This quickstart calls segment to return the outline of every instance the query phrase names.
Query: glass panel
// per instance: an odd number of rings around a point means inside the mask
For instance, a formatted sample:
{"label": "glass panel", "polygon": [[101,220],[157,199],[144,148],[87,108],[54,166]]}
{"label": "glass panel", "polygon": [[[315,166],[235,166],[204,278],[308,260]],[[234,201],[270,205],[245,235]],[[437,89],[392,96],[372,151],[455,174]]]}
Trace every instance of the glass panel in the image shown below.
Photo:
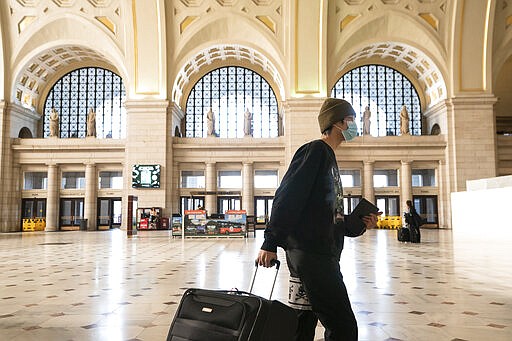
{"label": "glass panel", "polygon": [[23,203],[22,214],[22,218],[32,218],[36,216],[34,209],[34,200],[24,200]]}
{"label": "glass panel", "polygon": [[60,214],[61,216],[61,225],[66,226],[72,225],[73,219],[73,209],[72,200],[67,199],[63,199],[61,203],[61,210]]}
{"label": "glass panel", "polygon": [[426,198],[426,214],[427,222],[437,222],[437,197],[430,197]]}
{"label": "glass panel", "polygon": [[272,210],[273,202],[273,198],[267,200],[267,213],[268,219],[270,219]]}
{"label": "glass panel", "polygon": [[83,220],[84,208],[84,203],[82,199],[76,199],[74,202],[74,208],[75,224],[79,224],[81,220],[82,218]]}
{"label": "glass panel", "polygon": [[361,197],[357,196],[347,196],[343,198],[344,202],[344,213],[342,213],[346,215],[350,214],[357,205],[361,199]]}
{"label": "glass panel", "polygon": [[112,224],[116,225],[120,225],[121,224],[122,216],[122,201],[120,200],[115,200],[114,199],[113,204]]}
{"label": "glass panel", "polygon": [[392,169],[390,170],[376,170],[375,169],[373,178],[374,180],[374,187],[393,187],[398,186],[398,174],[397,170]]}
{"label": "glass panel", "polygon": [[344,187],[360,187],[361,185],[361,181],[360,170],[341,170],[340,168],[340,175],[342,183]]}
{"label": "glass panel", "polygon": [[98,209],[98,215],[99,225],[106,226],[110,225],[110,213],[109,208],[110,200],[108,199],[100,199],[100,203]]}
{"label": "glass panel", "polygon": [[436,186],[435,177],[435,169],[413,169],[412,172],[412,187],[432,186]]}
{"label": "glass panel", "polygon": [[264,199],[257,199],[256,202],[256,222],[259,223],[265,223],[266,221],[266,209],[265,211],[266,205],[266,200]]}
{"label": "glass panel", "polygon": [[36,203],[36,213],[35,211],[36,217],[45,218],[46,216],[46,199],[41,199],[43,200],[37,200]]}
{"label": "glass panel", "polygon": [[122,189],[123,187],[123,181],[122,172],[120,171],[101,171],[103,172],[99,172],[99,188],[102,189]]}
{"label": "glass panel", "polygon": [[187,197],[181,197],[181,212],[182,218],[184,215],[184,211],[187,210],[192,210],[197,209],[200,207],[204,207],[204,197],[197,197],[193,198]]}
{"label": "glass panel", "polygon": [[61,188],[66,189],[81,189],[85,188],[85,172],[62,172]]}
{"label": "glass panel", "polygon": [[24,188],[22,188],[26,190],[39,189],[47,189],[47,172],[25,172],[24,175]]}
{"label": "glass panel", "polygon": [[181,188],[205,188],[205,180],[204,171],[182,171],[181,174]]}
{"label": "glass panel", "polygon": [[381,215],[385,216],[389,215],[386,209],[386,199],[382,198],[377,198],[376,200],[376,204],[380,211],[384,213]]}
{"label": "glass panel", "polygon": [[388,209],[389,215],[394,216],[398,216],[399,214],[399,207],[398,198],[394,197],[390,198],[388,198]]}
{"label": "glass panel", "polygon": [[278,182],[278,171],[276,170],[255,170],[254,179],[254,187],[257,188],[277,188]]}
{"label": "glass panel", "polygon": [[242,186],[242,180],[241,171],[219,171],[218,174],[218,187],[221,188],[241,188]]}
{"label": "glass panel", "polygon": [[225,213],[229,208],[229,199],[227,199],[219,198],[219,206],[218,213]]}

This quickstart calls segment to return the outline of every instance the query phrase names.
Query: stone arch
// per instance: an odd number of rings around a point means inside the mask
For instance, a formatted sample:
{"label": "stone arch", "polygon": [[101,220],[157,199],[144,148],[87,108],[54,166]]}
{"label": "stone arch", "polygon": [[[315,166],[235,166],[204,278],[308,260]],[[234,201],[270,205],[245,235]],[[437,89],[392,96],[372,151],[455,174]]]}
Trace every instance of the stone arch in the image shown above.
{"label": "stone arch", "polygon": [[173,86],[172,100],[176,103],[183,107],[184,101],[187,99],[183,97],[193,86],[200,77],[210,71],[221,66],[241,66],[249,68],[256,72],[266,79],[274,89],[277,96],[282,100],[284,99],[284,83],[276,67],[262,54],[255,50],[248,47],[237,45],[227,45],[217,45],[200,51],[185,64],[180,70]]}
{"label": "stone arch", "polygon": [[[126,87],[130,83],[124,57],[114,41],[100,28],[86,19],[74,14],[70,14],[64,18],[53,17],[41,24],[30,27],[31,31],[27,33],[18,50],[14,51],[14,59],[13,77],[11,81],[11,101],[33,110],[40,111],[44,97],[58,77],[74,69],[86,66],[96,66],[103,67],[115,72],[121,76]],[[50,42],[46,39],[50,34],[56,38]],[[83,32],[91,32],[91,34],[83,34]]]}
{"label": "stone arch", "polygon": [[[445,60],[445,54],[436,37],[419,24],[403,14],[389,12],[352,27],[354,33],[347,39],[336,42],[328,68],[336,71],[327,73],[333,75],[328,81],[330,86],[336,82],[347,71],[356,67],[367,64],[379,64],[388,66],[396,69],[408,77],[416,87],[422,100],[422,109],[424,110],[447,98],[448,92],[446,65],[440,62]],[[418,38],[414,40],[408,40],[394,32],[405,32],[410,32],[409,36]],[[401,27],[397,30],[397,20],[393,20],[393,16],[398,16]],[[417,41],[427,42],[421,46]],[[340,65],[339,61],[343,61]]]}
{"label": "stone arch", "polygon": [[201,75],[218,67],[230,65],[241,66],[253,69],[266,79],[271,84],[280,100],[284,100],[287,90],[284,80],[285,68],[282,54],[273,37],[265,27],[256,22],[240,16],[223,16],[219,13],[213,16],[209,20],[199,21],[194,30],[186,31],[181,38],[176,50],[181,52],[176,58],[174,64],[178,66],[176,74],[169,78],[173,82],[170,97],[177,104],[182,104],[184,91],[191,88],[191,79],[199,79]]}
{"label": "stone arch", "polygon": [[32,133],[30,129],[26,127],[22,127],[24,128],[21,128],[18,134],[18,138],[33,138],[33,137]]}

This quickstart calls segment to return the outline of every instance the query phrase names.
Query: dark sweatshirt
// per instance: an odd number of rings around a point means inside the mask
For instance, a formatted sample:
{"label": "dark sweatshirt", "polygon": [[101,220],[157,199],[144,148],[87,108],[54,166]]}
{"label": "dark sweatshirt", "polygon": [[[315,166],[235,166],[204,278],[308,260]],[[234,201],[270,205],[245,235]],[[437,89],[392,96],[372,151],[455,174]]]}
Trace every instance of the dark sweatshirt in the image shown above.
{"label": "dark sweatshirt", "polygon": [[358,236],[365,232],[364,223],[359,219],[344,215],[344,219],[336,219],[337,213],[343,215],[343,196],[338,167],[333,149],[322,140],[315,140],[300,147],[295,154],[285,175],[274,197],[271,216],[265,231],[265,240],[261,249],[268,251],[276,252],[278,246],[287,249],[296,249],[317,254],[332,256],[339,258],[343,248],[344,236]]}

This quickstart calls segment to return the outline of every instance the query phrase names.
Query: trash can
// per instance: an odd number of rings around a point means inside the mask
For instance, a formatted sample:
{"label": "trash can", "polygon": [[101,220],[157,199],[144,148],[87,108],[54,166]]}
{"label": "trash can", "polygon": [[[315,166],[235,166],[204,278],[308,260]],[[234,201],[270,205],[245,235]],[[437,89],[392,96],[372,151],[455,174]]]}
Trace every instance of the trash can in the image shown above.
{"label": "trash can", "polygon": [[80,223],[80,230],[83,231],[87,231],[88,223],[88,219],[82,219]]}

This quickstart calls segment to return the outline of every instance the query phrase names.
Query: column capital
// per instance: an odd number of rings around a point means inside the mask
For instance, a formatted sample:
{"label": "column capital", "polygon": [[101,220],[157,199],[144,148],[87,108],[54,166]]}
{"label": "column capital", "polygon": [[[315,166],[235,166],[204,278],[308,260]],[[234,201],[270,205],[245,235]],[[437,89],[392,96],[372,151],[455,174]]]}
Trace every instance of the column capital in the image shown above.
{"label": "column capital", "polygon": [[54,168],[58,166],[58,163],[54,162],[47,162],[46,164],[45,162],[46,166],[48,166],[50,168]]}
{"label": "column capital", "polygon": [[85,161],[83,164],[87,167],[94,166],[97,164],[93,161]]}
{"label": "column capital", "polygon": [[401,164],[404,165],[411,165],[412,163],[412,161],[410,160],[401,160]]}

